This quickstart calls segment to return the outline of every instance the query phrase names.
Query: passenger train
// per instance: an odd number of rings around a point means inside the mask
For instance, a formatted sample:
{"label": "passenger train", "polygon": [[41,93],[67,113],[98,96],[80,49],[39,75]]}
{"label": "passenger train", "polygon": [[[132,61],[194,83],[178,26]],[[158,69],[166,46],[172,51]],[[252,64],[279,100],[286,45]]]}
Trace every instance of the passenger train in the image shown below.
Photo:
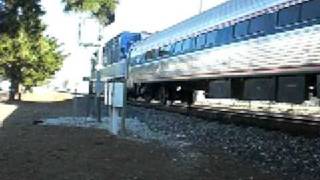
{"label": "passenger train", "polygon": [[230,0],[220,5],[150,36],[133,44],[129,53],[128,84],[128,92],[131,97],[142,97],[147,101],[155,99],[165,104],[169,101],[180,100],[189,104],[193,104],[193,95],[196,90],[204,90],[207,98],[230,98],[242,100],[263,100],[301,104],[311,96],[320,96],[320,0]]}

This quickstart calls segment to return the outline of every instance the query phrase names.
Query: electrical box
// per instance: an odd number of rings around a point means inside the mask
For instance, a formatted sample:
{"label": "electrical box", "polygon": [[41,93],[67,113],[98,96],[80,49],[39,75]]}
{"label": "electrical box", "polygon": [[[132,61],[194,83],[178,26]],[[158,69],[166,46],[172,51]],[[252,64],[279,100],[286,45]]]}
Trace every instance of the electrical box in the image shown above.
{"label": "electrical box", "polygon": [[[100,81],[96,80],[98,81],[95,81],[95,93],[101,95],[103,93],[104,89],[104,82]],[[100,75],[98,72],[97,74],[97,79],[101,78],[100,77]]]}
{"label": "electrical box", "polygon": [[100,82],[96,82],[96,86],[95,89],[96,87],[95,92],[98,94],[102,94],[104,90],[104,83],[102,82],[98,83]]}
{"label": "electrical box", "polygon": [[123,107],[124,95],[124,87],[125,89],[124,83],[120,82],[115,82],[113,85],[112,102],[112,106],[115,107],[121,108]]}

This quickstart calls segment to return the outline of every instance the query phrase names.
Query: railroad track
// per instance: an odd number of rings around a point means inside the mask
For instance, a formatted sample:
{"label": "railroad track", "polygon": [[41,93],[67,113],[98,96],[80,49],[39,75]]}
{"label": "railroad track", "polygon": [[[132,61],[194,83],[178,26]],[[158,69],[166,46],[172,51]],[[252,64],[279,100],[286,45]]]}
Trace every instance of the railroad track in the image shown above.
{"label": "railroad track", "polygon": [[291,133],[291,134],[316,135],[320,135],[320,117],[303,115],[295,115],[284,113],[277,113],[261,111],[259,112],[255,111],[251,111],[247,109],[234,109],[223,107],[214,107],[206,105],[195,105],[188,107],[182,104],[176,104],[168,106],[162,105],[158,103],[150,103],[133,101],[129,101],[128,104],[132,106],[135,106],[154,109],[169,112],[177,113],[190,116],[193,116],[210,121],[215,120],[224,123],[233,123],[241,125],[251,125],[273,130],[279,130]]}

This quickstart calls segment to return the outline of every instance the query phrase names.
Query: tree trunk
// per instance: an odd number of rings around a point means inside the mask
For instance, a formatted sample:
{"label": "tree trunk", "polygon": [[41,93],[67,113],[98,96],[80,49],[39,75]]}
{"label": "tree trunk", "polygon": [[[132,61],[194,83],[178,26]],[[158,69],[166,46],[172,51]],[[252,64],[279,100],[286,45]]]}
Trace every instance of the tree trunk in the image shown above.
{"label": "tree trunk", "polygon": [[[15,80],[16,79],[11,79],[11,85],[9,95],[9,101],[13,101],[17,99],[15,99],[16,95],[20,93],[19,90],[19,81]],[[19,100],[21,100],[21,96],[19,95],[17,100],[21,101]]]}

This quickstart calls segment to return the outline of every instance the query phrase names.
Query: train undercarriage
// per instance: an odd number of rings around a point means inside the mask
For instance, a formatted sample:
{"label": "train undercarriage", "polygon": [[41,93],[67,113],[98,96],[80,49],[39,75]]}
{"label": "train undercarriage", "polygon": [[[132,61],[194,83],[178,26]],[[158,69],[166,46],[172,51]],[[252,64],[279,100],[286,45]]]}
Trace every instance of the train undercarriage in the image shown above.
{"label": "train undercarriage", "polygon": [[195,100],[195,91],[204,91],[205,98],[220,99],[231,99],[251,101],[268,101],[288,103],[297,104],[301,104],[305,101],[313,97],[320,98],[320,75],[313,73],[309,73],[307,74],[285,75],[274,75],[255,77],[235,77],[211,79],[202,79],[179,81],[149,82],[151,83],[135,83],[133,87],[128,92],[129,98],[141,98],[145,101],[149,102],[153,100],[157,100],[162,104],[171,104],[175,101],[180,101],[189,105],[189,106],[193,104]]}

